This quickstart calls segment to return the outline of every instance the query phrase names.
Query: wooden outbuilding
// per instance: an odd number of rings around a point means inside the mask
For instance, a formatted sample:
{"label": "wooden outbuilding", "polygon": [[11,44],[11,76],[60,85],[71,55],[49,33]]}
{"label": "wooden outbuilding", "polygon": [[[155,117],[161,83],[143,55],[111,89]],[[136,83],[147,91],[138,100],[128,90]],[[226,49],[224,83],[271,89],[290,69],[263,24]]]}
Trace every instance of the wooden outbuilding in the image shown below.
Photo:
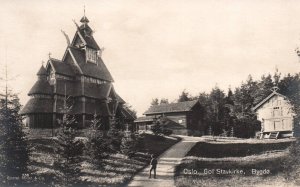
{"label": "wooden outbuilding", "polygon": [[260,138],[272,138],[289,137],[293,137],[294,129],[294,121],[293,119],[295,115],[292,108],[292,104],[289,102],[288,98],[281,94],[276,91],[279,90],[274,88],[272,93],[254,107],[253,106],[253,111],[255,111],[257,115],[257,119],[261,122],[261,127]]}
{"label": "wooden outbuilding", "polygon": [[204,121],[204,109],[201,105],[197,99],[193,101],[188,101],[175,103],[155,105],[152,106],[144,113],[145,117],[141,117],[135,120],[135,124],[139,130],[150,130],[151,127],[157,119],[163,118],[164,123],[167,128],[173,131],[173,134],[192,135],[192,134],[203,135],[206,133],[208,127]]}

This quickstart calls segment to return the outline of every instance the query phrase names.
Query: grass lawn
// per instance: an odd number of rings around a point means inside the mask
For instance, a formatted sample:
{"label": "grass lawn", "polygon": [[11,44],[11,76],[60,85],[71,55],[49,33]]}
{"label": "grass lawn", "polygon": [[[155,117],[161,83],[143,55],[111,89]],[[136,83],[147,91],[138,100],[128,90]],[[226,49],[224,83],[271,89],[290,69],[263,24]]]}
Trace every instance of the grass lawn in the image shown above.
{"label": "grass lawn", "polygon": [[241,141],[236,141],[232,140],[234,141],[204,142],[199,142],[189,151],[187,155],[190,156],[207,157],[211,158],[232,157],[241,157],[256,154],[260,154],[268,151],[277,150],[283,150],[290,146],[293,141],[294,143],[294,140],[286,141],[277,141],[275,140],[267,142],[267,143],[262,141],[258,142],[250,143],[248,142],[244,143]]}
{"label": "grass lawn", "polygon": [[177,138],[168,137],[160,136],[155,136],[151,134],[145,134],[144,141],[144,149],[140,150],[142,152],[152,154],[159,155],[165,151],[167,149],[179,141],[179,139]]}
{"label": "grass lawn", "polygon": [[285,170],[282,164],[283,159],[288,159],[289,151],[287,148],[289,144],[278,142],[278,144],[268,144],[264,145],[255,143],[256,144],[234,144],[229,142],[221,144],[219,143],[207,143],[202,142],[197,144],[187,155],[193,155],[197,154],[197,156],[189,156],[185,157],[181,164],[176,167],[175,179],[175,183],[177,187],[198,186],[276,186],[295,186],[300,185],[300,181],[286,179],[286,172],[297,172],[300,170]]}
{"label": "grass lawn", "polygon": [[[81,165],[82,176],[80,178],[81,181],[85,181],[84,184],[91,186],[125,186],[135,174],[149,164],[150,160],[150,154],[154,154],[158,155],[164,152],[165,150],[179,141],[178,139],[166,137],[159,137],[149,134],[145,134],[144,139],[144,148],[138,152],[131,158],[119,153],[110,155],[109,158],[103,160],[103,167],[99,168],[90,163],[83,156],[83,161]],[[30,139],[29,142],[33,147],[33,151],[30,158],[31,160],[30,168],[38,179],[35,183],[33,180],[29,186],[39,186],[43,185],[58,186],[61,176],[61,174],[53,165],[55,159],[58,155],[54,155],[55,139],[47,138],[38,138],[36,139]]]}

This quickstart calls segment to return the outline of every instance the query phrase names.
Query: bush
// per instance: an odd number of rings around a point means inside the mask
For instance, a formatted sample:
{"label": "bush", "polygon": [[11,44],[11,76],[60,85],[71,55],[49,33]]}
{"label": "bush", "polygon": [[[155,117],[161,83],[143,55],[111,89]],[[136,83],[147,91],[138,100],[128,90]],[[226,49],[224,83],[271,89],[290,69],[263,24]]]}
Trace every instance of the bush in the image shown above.
{"label": "bush", "polygon": [[297,182],[298,185],[300,185],[300,145],[300,141],[298,140],[292,144],[289,148],[289,155],[286,157],[282,158],[280,165],[285,169],[283,170],[284,178],[288,181],[293,181]]}
{"label": "bush", "polygon": [[172,130],[168,129],[163,129],[162,131],[163,135],[168,136],[172,134],[174,132]]}

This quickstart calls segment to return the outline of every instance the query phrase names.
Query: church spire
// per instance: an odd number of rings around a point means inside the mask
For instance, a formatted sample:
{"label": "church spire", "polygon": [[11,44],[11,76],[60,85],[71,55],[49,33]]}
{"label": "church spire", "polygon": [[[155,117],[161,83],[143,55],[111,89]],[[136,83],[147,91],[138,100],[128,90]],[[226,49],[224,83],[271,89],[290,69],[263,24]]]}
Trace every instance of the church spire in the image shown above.
{"label": "church spire", "polygon": [[85,14],[85,5],[84,8],[84,15],[81,19],[80,22],[84,24],[85,26],[88,22],[89,24],[89,21]]}

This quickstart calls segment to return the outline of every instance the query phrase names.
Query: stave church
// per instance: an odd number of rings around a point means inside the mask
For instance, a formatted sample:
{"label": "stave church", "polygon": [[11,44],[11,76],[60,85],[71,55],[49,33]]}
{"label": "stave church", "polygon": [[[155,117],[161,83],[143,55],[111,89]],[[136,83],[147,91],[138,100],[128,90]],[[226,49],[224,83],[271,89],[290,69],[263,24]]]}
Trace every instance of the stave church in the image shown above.
{"label": "stave church", "polygon": [[77,30],[71,42],[68,37],[64,32],[68,44],[67,48],[61,60],[50,57],[45,66],[42,66],[37,73],[37,80],[28,93],[30,99],[19,113],[25,117],[25,125],[31,128],[53,128],[58,127],[58,119],[62,119],[65,109],[66,99],[71,100],[72,106],[69,111],[76,119],[79,128],[85,128],[94,117],[95,114],[100,117],[107,130],[114,119],[118,118],[124,123],[130,123],[134,121],[134,116],[125,105],[125,101],[117,94],[113,85],[113,78],[100,56],[102,51],[99,47],[93,36],[93,31],[88,24],[90,20],[84,15],[80,21],[80,26],[74,22]]}

